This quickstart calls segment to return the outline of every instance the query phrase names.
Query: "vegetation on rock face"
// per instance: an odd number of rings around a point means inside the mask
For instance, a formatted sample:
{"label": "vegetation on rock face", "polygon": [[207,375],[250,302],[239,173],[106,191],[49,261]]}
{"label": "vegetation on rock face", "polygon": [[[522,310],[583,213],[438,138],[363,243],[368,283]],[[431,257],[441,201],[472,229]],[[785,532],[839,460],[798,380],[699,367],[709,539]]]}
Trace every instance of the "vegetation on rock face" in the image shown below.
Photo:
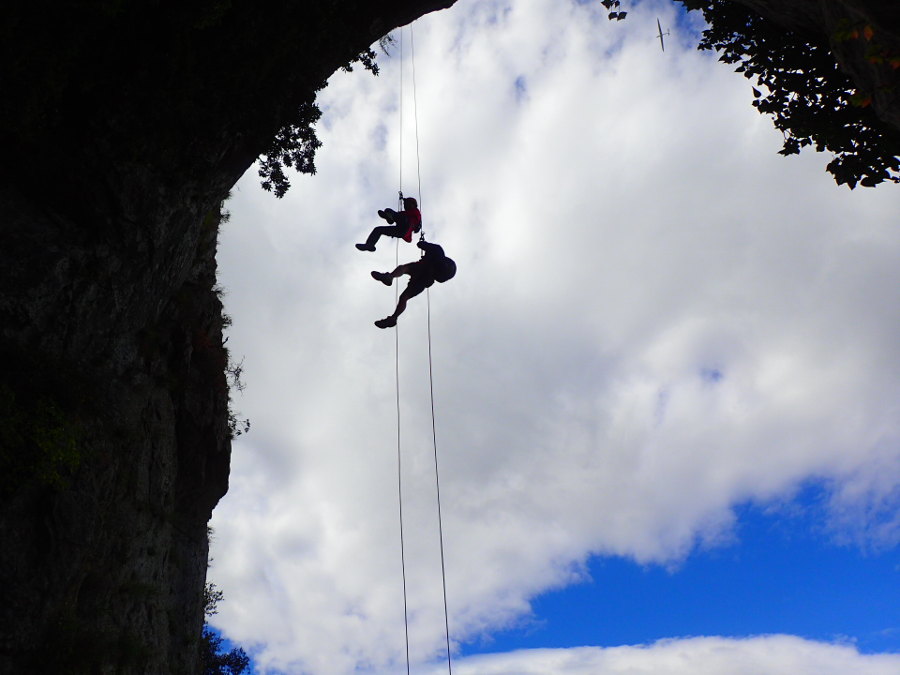
{"label": "vegetation on rock face", "polygon": [[58,489],[66,486],[86,455],[83,425],[78,411],[85,406],[79,399],[77,380],[74,376],[68,376],[61,370],[55,373],[49,368],[36,365],[7,362],[7,370],[0,384],[0,497],[4,498],[23,483],[32,482],[50,489]]}
{"label": "vegetation on rock face", "polygon": [[206,626],[203,631],[201,642],[201,663],[203,675],[241,675],[249,666],[250,660],[242,648],[238,647],[225,652],[222,647],[224,639]]}
{"label": "vegetation on rock face", "polygon": [[723,0],[678,0],[689,9],[701,11],[710,26],[703,34],[699,49],[719,51],[723,63],[738,64],[736,70],[748,78],[756,78],[753,106],[762,114],[772,115],[775,127],[785,135],[781,155],[798,154],[803,147],[814,147],[818,151],[829,151],[835,156],[826,167],[838,184],[847,184],[852,190],[857,184],[872,187],[884,181],[899,182],[900,162],[900,134],[879,119],[864,96],[860,96],[850,78],[840,70],[828,44],[812,35],[801,35],[787,30],[734,2]]}
{"label": "vegetation on rock face", "polygon": [[290,186],[290,182],[285,173],[284,169],[292,167],[301,173],[315,174],[315,152],[322,145],[316,135],[314,125],[322,114],[314,102],[306,102],[300,108],[297,121],[281,128],[277,133],[266,153],[259,158],[259,167],[258,171],[263,189],[273,192],[276,197],[282,198]]}
{"label": "vegetation on rock face", "polygon": [[[284,170],[293,166],[300,173],[315,174],[315,152],[322,144],[317,138],[314,126],[322,114],[312,98],[298,107],[296,119],[278,130],[270,146],[258,161],[262,187],[281,199],[289,188],[290,182]],[[377,75],[379,71],[375,59],[375,53],[369,49],[360,54],[351,62],[342,67],[346,71],[352,71],[352,64],[357,61],[363,64],[364,68]],[[319,89],[324,87],[324,82]]]}
{"label": "vegetation on rock face", "polygon": [[[224,639],[206,624],[204,624],[200,645],[200,658],[203,675],[241,675],[249,667],[250,659],[242,648],[237,647],[227,651],[223,650]],[[224,593],[213,583],[207,581],[204,592],[204,616],[208,618],[218,613],[218,603],[224,599]],[[207,538],[211,539],[213,532],[211,527],[207,525]]]}

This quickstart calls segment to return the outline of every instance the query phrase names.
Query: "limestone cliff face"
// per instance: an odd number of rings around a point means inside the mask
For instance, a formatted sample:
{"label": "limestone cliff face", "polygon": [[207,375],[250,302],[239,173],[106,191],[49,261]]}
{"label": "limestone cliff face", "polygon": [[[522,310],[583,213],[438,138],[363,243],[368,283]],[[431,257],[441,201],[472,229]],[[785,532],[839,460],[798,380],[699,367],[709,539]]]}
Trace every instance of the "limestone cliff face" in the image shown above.
{"label": "limestone cliff face", "polygon": [[[206,523],[213,507],[226,490],[230,449],[227,424],[228,394],[224,371],[221,306],[214,292],[217,212],[206,218],[182,277],[174,280],[171,266],[149,256],[135,230],[123,230],[115,243],[66,239],[71,226],[60,216],[11,199],[7,191],[2,212],[19,214],[21,230],[4,232],[3,279],[31,292],[3,294],[5,365],[0,392],[3,439],[2,511],[0,515],[0,585],[5,591],[0,610],[2,672],[194,672],[207,556]],[[177,291],[160,299],[148,294],[177,281]],[[9,338],[18,330],[27,342],[17,345]],[[35,332],[44,320],[45,333]]]}
{"label": "limestone cliff face", "polygon": [[0,673],[197,673],[207,552],[206,524],[215,505],[227,489],[230,447],[221,306],[214,290],[218,209],[228,190],[329,75],[390,29],[453,0],[300,3],[107,1],[79,3],[30,2],[7,8],[0,29],[0,148],[4,149],[0,187],[0,558]]}

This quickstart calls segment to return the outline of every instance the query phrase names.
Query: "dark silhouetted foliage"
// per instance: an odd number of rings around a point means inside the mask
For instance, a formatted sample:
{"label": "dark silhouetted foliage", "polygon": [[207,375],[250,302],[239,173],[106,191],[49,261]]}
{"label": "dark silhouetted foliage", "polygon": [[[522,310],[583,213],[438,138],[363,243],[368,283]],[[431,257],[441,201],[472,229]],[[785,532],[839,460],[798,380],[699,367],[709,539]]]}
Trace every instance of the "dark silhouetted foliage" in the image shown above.
{"label": "dark silhouetted foliage", "polygon": [[608,10],[608,19],[620,21],[624,19],[627,15],[627,11],[619,11],[621,3],[620,0],[601,0],[601,4]]}
{"label": "dark silhouetted foliage", "polygon": [[[213,583],[208,582],[205,586],[204,595],[204,613],[207,617],[218,613],[217,606],[220,601],[224,599],[224,593]],[[211,528],[208,527],[208,533]]]}
{"label": "dark silhouetted foliage", "polygon": [[322,145],[316,135],[314,125],[322,114],[314,102],[306,102],[299,108],[297,121],[279,129],[269,148],[259,159],[259,174],[262,179],[262,186],[265,190],[274,192],[275,197],[282,198],[290,186],[290,182],[285,173],[284,168],[294,167],[299,173],[315,174],[315,152]]}
{"label": "dark silhouetted foliage", "polygon": [[[291,167],[301,173],[315,174],[315,152],[321,145],[315,130],[315,124],[321,116],[321,111],[312,99],[305,102],[298,108],[297,116],[293,122],[279,129],[268,150],[260,156],[258,173],[262,180],[261,186],[279,198],[284,197],[291,184],[284,170]],[[379,71],[375,62],[376,54],[370,49],[361,53],[351,62],[342,67],[344,71],[352,71],[354,62],[360,62],[365,69],[377,76]]]}
{"label": "dark silhouetted foliage", "polygon": [[241,675],[249,667],[250,659],[242,648],[238,647],[226,652],[221,650],[224,639],[208,627],[204,627],[201,643],[201,654],[202,666],[204,675]]}
{"label": "dark silhouetted foliage", "polygon": [[[201,652],[201,667],[204,675],[241,675],[249,667],[250,659],[242,648],[238,647],[226,652],[222,650],[223,638],[207,625],[204,625],[200,646]],[[204,613],[207,618],[217,613],[217,604],[225,598],[223,592],[213,583],[208,582],[205,587],[204,596]],[[212,529],[207,525],[207,534],[208,538],[212,536]]]}
{"label": "dark silhouetted foliage", "polygon": [[753,106],[761,113],[771,115],[775,126],[785,136],[781,155],[798,154],[801,148],[810,146],[834,154],[826,168],[838,184],[847,184],[852,190],[857,184],[872,187],[884,181],[899,182],[900,160],[900,135],[876,116],[865,97],[859,95],[849,77],[840,70],[828,44],[817,40],[815,35],[802,35],[789,31],[754,13],[738,3],[722,0],[677,0],[689,9],[702,11],[709,26],[698,48],[720,52],[720,62],[738,64],[736,70],[748,78],[756,78]]}

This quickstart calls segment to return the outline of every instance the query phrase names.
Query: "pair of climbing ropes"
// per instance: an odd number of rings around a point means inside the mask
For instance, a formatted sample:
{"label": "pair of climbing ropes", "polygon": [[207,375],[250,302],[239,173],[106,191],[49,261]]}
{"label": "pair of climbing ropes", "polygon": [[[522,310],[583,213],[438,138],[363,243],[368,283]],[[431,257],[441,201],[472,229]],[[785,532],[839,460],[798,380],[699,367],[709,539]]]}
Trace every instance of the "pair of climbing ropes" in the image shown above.
{"label": "pair of climbing ropes", "polygon": [[[426,287],[428,360],[428,366],[436,503],[440,552],[446,649],[448,673],[452,674],[447,597],[446,575],[441,508],[439,466],[438,461],[434,396],[430,292]],[[404,533],[401,426],[399,348],[399,330],[395,328],[395,373],[397,429],[397,475],[401,571],[402,579],[407,675],[410,671],[409,623]],[[409,26],[409,47],[412,76],[412,90],[417,182],[419,198],[418,207],[422,208],[421,170],[420,161],[415,71],[415,53],[413,27]],[[403,180],[403,131],[404,87],[403,28],[400,28],[398,40],[400,55],[399,79],[400,83],[400,135],[400,158],[399,162],[400,208],[405,208],[402,190]],[[396,245],[395,265],[399,267],[399,238]],[[399,300],[399,284],[395,288],[395,303]],[[424,230],[420,237],[424,241]]]}

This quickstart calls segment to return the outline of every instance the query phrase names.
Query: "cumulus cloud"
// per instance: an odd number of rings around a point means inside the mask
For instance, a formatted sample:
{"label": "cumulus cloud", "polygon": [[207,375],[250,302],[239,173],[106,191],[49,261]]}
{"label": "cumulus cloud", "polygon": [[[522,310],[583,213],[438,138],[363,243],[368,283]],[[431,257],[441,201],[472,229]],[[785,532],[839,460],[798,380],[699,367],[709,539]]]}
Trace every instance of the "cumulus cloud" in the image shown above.
{"label": "cumulus cloud", "polygon": [[[894,546],[900,466],[900,345],[897,194],[888,187],[850,192],[831,183],[820,154],[781,159],[778,133],[751,108],[748,83],[676,35],[663,56],[654,38],[656,14],[674,26],[671,4],[642,3],[613,26],[593,3],[459,1],[452,10],[431,15],[414,26],[424,230],[460,264],[457,278],[431,290],[435,396],[451,630],[454,643],[521,621],[536,594],[580,580],[589,555],[625,555],[645,564],[680,561],[697,546],[731,540],[735,504],[785,499],[810,479],[832,486],[829,522],[836,536],[868,546]],[[382,58],[382,76],[336,74],[319,99],[324,112],[317,177],[300,179],[281,202],[262,192],[251,170],[235,191],[220,249],[221,277],[233,323],[229,348],[244,359],[247,389],[235,404],[254,429],[236,442],[230,491],[216,511],[213,578],[227,593],[216,622],[230,637],[255,650],[260,667],[295,673],[390,669],[405,657],[399,550],[394,334],[371,325],[393,309],[394,295],[367,274],[416,257],[413,247],[383,241],[374,255],[353,248],[377,222],[374,210],[391,205],[400,181],[399,58]],[[412,658],[418,663],[439,656],[444,641],[429,402],[425,296],[414,299],[400,321],[401,454]],[[725,645],[722,658],[763,644],[708,640],[621,651],[589,650],[591,660]],[[406,194],[418,193],[408,70],[401,174]],[[528,659],[581,659],[576,651],[528,655]],[[582,672],[508,668],[478,672]]]}
{"label": "cumulus cloud", "polygon": [[[763,673],[770,675],[891,675],[900,667],[900,655],[863,655],[850,645],[835,645],[804,640],[793,636],[773,635],[740,640],[706,637],[666,640],[649,645],[606,648],[591,648],[530,650],[465,659],[454,664],[454,673],[479,675],[598,675],[756,675]],[[437,668],[428,672],[443,672]]]}

